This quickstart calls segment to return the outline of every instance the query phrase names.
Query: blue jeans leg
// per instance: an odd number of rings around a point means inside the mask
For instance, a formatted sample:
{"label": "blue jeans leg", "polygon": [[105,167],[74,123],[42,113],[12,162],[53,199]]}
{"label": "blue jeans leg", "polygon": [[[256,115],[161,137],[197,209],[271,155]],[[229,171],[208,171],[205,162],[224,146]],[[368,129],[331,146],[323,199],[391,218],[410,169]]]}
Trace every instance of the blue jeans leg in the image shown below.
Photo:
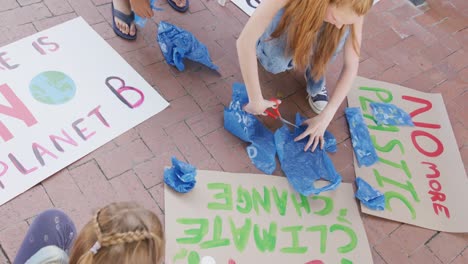
{"label": "blue jeans leg", "polygon": [[36,216],[27,233],[21,245],[13,264],[23,264],[37,252],[44,247],[52,245],[56,246],[68,253],[72,246],[73,242],[77,235],[76,228],[72,220],[62,211],[55,209],[49,209]]}
{"label": "blue jeans leg", "polygon": [[305,75],[307,86],[307,93],[311,96],[313,97],[319,94],[319,93],[323,93],[323,91],[324,89],[326,94],[326,86],[325,88],[326,81],[323,75],[319,80],[315,81],[313,77],[311,75],[311,69],[309,66],[306,70]]}
{"label": "blue jeans leg", "polygon": [[[319,94],[327,94],[326,87],[326,83],[325,76],[322,76],[319,80],[315,80],[311,75],[311,67],[309,66],[306,70],[305,74],[305,78],[307,83],[307,93],[311,96],[313,97]],[[338,54],[343,48],[345,44],[348,37],[349,37],[350,29],[346,30],[339,43],[330,61],[332,63]]]}
{"label": "blue jeans leg", "polygon": [[[275,30],[280,21],[284,11],[282,8],[274,17],[272,21],[261,36],[257,42],[256,52],[258,60],[267,71],[275,74],[292,69],[294,65],[291,55],[287,55],[286,51],[287,45],[287,35],[283,34],[277,38],[272,38],[271,35]],[[322,91],[325,90],[325,78],[323,77],[316,81],[311,75],[310,65],[306,70],[305,77],[307,84],[307,91],[309,95],[314,96],[318,94],[327,94]],[[332,58],[332,61],[336,56],[342,50],[351,30],[347,29],[346,30],[338,45]]]}

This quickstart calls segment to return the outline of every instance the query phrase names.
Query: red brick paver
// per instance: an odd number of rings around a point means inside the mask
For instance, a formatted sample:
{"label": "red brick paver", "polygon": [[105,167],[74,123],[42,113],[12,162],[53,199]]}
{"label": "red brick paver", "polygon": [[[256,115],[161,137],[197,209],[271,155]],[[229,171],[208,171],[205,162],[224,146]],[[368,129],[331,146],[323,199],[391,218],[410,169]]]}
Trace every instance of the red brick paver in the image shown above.
{"label": "red brick paver", "polygon": [[[237,172],[258,172],[251,164],[244,150],[246,145],[223,129],[222,109],[230,100],[230,90],[233,82],[242,81],[235,48],[235,41],[248,17],[230,2],[224,8],[214,0],[192,0],[189,12],[182,14],[176,12],[163,1],[158,2],[165,10],[156,14],[139,33],[137,42],[128,42],[116,37],[111,28],[110,0],[0,0],[0,45],[4,45],[78,16],[82,17],[148,81],[171,104],[169,108],[76,162],[4,205],[0,207],[0,263],[11,263],[32,218],[43,210],[53,207],[64,209],[76,222],[80,229],[96,209],[112,201],[136,200],[163,217],[164,205],[162,174],[164,166],[169,165],[171,155],[192,163],[199,168]],[[366,18],[363,45],[359,75],[402,85],[423,91],[442,93],[464,163],[468,169],[468,103],[468,0],[426,0],[427,4],[417,8],[405,0],[381,0]],[[375,263],[450,263],[455,264],[468,263],[468,236],[464,234],[451,234],[424,229],[370,216],[362,215]],[[215,64],[220,66],[219,75],[197,64],[188,62],[183,73],[165,63],[155,39],[157,25],[162,19],[192,31],[209,49]],[[290,72],[274,76],[260,69],[260,77],[265,96],[278,96],[284,99],[285,116],[289,118],[297,111],[309,116],[313,115],[306,102],[302,74]],[[353,160],[349,136],[342,106],[330,126],[339,143],[339,151],[331,157],[346,183],[354,180]],[[331,89],[338,76],[341,62],[339,58],[330,68],[327,79]],[[274,174],[283,175],[278,169]],[[268,126],[275,127],[271,121]]]}

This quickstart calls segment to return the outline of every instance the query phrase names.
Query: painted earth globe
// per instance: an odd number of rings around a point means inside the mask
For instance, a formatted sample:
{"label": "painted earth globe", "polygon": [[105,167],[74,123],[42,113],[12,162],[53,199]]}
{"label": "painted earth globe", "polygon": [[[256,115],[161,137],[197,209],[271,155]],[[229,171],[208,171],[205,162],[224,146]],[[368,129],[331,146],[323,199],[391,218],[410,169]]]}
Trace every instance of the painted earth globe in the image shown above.
{"label": "painted earth globe", "polygon": [[33,97],[38,101],[46,104],[53,105],[63,104],[71,100],[75,96],[76,90],[76,86],[73,80],[68,76],[62,72],[56,71],[46,71],[39,74],[32,79],[29,86],[30,92]]}

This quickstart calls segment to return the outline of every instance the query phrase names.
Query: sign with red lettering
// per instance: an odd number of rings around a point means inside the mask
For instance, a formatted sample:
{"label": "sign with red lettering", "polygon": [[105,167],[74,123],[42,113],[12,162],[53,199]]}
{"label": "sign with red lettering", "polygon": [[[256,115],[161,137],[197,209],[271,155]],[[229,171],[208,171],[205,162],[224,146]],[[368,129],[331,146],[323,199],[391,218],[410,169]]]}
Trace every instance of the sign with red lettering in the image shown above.
{"label": "sign with red lettering", "polygon": [[[440,231],[455,232],[468,232],[468,212],[466,204],[468,200],[468,181],[465,170],[445,106],[441,95],[421,92],[393,84],[358,77],[348,97],[348,107],[360,107],[378,157],[378,162],[369,167],[359,167],[356,160],[354,164],[356,176],[363,178],[386,196],[386,206],[384,211],[374,211],[362,206],[362,211],[369,214]],[[408,113],[411,117],[414,127],[402,126],[378,125],[368,104],[372,102],[387,103],[395,105]]]}
{"label": "sign with red lettering", "polygon": [[[198,170],[196,178],[196,187],[188,193],[180,194],[165,186],[165,207],[166,263],[198,263],[202,264],[217,263],[241,264],[246,263],[308,263],[313,264],[336,263],[373,263],[370,249],[353,191],[353,185],[343,182],[337,190],[307,197],[295,192],[285,177],[266,175],[233,173]],[[323,187],[328,183],[318,181],[316,186]]]}
{"label": "sign with red lettering", "polygon": [[136,71],[80,17],[0,48],[0,206],[45,179],[51,175],[164,109],[168,104]]}

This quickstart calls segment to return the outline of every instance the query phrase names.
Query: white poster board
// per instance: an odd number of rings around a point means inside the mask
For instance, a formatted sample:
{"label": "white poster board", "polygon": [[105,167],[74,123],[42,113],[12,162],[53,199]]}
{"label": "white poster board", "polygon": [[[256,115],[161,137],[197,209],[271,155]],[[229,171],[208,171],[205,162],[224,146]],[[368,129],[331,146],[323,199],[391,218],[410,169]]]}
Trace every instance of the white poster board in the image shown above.
{"label": "white poster board", "polygon": [[168,103],[109,45],[80,17],[0,48],[0,205],[29,189],[46,178],[167,107]]}
{"label": "white poster board", "polygon": [[[294,191],[285,177],[255,174],[235,173],[197,170],[195,189],[185,194],[177,193],[165,185],[165,207],[166,263],[170,264],[199,263],[227,263],[231,264],[256,263],[269,263],[273,264],[296,263],[318,264],[331,263],[372,263],[371,252],[355,199],[352,184],[342,183],[337,190],[306,197]],[[323,186],[326,182],[318,182],[317,186]]]}
{"label": "white poster board", "polygon": [[260,3],[262,1],[258,0],[230,0],[248,15],[251,16]]}

